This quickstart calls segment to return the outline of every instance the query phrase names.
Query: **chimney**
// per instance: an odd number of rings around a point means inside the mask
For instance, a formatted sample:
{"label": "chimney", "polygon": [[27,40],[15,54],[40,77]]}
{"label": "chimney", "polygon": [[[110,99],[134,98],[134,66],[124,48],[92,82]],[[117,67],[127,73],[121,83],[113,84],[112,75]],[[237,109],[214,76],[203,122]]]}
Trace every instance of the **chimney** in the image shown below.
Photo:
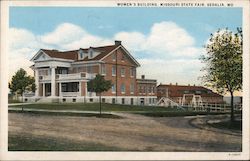
{"label": "chimney", "polygon": [[195,84],[192,86],[197,86]]}
{"label": "chimney", "polygon": [[178,83],[176,81],[176,86],[178,86]]}
{"label": "chimney", "polygon": [[141,79],[145,79],[145,75],[141,75]]}
{"label": "chimney", "polygon": [[187,85],[190,86],[190,84]]}
{"label": "chimney", "polygon": [[115,40],[115,45],[121,45],[121,41]]}
{"label": "chimney", "polygon": [[169,84],[172,85],[172,83]]}

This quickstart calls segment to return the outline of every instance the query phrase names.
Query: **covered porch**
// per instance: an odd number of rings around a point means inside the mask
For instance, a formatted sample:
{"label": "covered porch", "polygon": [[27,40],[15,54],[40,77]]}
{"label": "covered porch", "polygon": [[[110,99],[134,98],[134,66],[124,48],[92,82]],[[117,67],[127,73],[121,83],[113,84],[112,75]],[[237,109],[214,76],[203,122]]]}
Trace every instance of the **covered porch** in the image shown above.
{"label": "covered porch", "polygon": [[[55,85],[55,97],[76,97],[85,96],[87,92],[87,82],[77,81],[79,82],[56,82]],[[43,82],[45,83],[39,83],[39,96],[42,97],[49,97],[53,96],[52,93],[53,88],[51,87],[51,83]]]}

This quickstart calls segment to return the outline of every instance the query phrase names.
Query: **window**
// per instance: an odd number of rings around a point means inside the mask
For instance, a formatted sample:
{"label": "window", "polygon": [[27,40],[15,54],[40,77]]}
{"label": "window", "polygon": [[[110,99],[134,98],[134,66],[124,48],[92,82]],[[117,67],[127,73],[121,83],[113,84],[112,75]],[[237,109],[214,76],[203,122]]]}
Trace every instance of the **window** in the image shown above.
{"label": "window", "polygon": [[87,73],[92,73],[92,66],[87,66]]}
{"label": "window", "polygon": [[190,91],[186,90],[185,89],[184,94],[188,94],[189,92]]}
{"label": "window", "polygon": [[125,75],[125,68],[121,68],[121,77],[124,77]]}
{"label": "window", "polygon": [[91,98],[90,97],[89,102],[93,102],[93,98]]}
{"label": "window", "polygon": [[114,53],[112,56],[112,60],[115,61],[116,61],[116,55]]}
{"label": "window", "polygon": [[80,55],[80,59],[83,59],[83,55],[84,55],[81,51]]}
{"label": "window", "polygon": [[199,91],[195,91],[196,94],[201,94],[203,92]]}
{"label": "window", "polygon": [[93,58],[93,51],[90,51],[89,54],[89,58]]}
{"label": "window", "polygon": [[112,98],[112,104],[115,104],[116,100],[115,102],[115,98]]}
{"label": "window", "polygon": [[130,69],[130,76],[133,77],[135,76],[135,70],[132,66]]}
{"label": "window", "polygon": [[68,83],[62,83],[61,86],[62,87],[61,90],[63,92],[79,92],[79,82],[72,82]]}
{"label": "window", "polygon": [[131,83],[130,86],[130,93],[133,94],[134,94],[134,83]]}
{"label": "window", "polygon": [[116,76],[116,66],[112,66],[112,76]]}
{"label": "window", "polygon": [[155,92],[155,87],[151,87],[154,88],[152,90],[154,94]]}
{"label": "window", "polygon": [[125,85],[123,84],[121,84],[121,93],[124,94],[125,92]]}
{"label": "window", "polygon": [[130,103],[131,101],[131,105],[135,104],[134,103],[134,99],[132,97]]}
{"label": "window", "polygon": [[144,86],[143,89],[143,93],[146,93],[146,86]]}
{"label": "window", "polygon": [[105,103],[105,98],[102,98],[102,103]]}
{"label": "window", "polygon": [[143,91],[143,87],[141,86],[139,86],[139,93],[142,93]]}
{"label": "window", "polygon": [[101,74],[104,75],[106,74],[106,69],[105,64],[101,64]]}
{"label": "window", "polygon": [[149,98],[149,104],[152,104],[152,98]]}
{"label": "window", "polygon": [[116,93],[116,84],[112,84],[112,93]]}
{"label": "window", "polygon": [[125,104],[125,98],[122,98],[122,104]]}
{"label": "window", "polygon": [[151,93],[151,86],[149,86],[148,89],[148,93]]}
{"label": "window", "polygon": [[125,61],[125,55],[122,55],[121,60],[124,61]]}

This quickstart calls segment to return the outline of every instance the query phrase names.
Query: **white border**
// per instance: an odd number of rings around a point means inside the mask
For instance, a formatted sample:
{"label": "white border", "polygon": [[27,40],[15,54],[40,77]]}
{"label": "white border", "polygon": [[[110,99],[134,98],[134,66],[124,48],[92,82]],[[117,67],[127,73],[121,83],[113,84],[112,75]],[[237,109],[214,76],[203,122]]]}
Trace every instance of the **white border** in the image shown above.
{"label": "white border", "polygon": [[[8,37],[9,15],[9,6],[82,6],[89,7],[93,6],[106,7],[116,7],[116,2],[133,2],[137,3],[138,2],[129,0],[125,1],[74,1],[28,1],[30,0],[24,1],[1,1],[1,52],[0,58],[1,62],[0,67],[1,72],[0,79],[1,77],[0,88],[1,92],[0,99],[1,108],[0,113],[0,132],[1,136],[0,143],[0,160],[85,160],[156,160],[223,160],[246,160],[250,159],[249,154],[249,115],[250,117],[249,108],[249,100],[250,96],[249,89],[249,74],[250,76],[249,67],[249,40],[250,36],[249,31],[249,22],[250,18],[249,13],[249,0],[238,0],[237,2],[232,0],[224,1],[215,1],[203,0],[204,3],[224,3],[229,2],[234,4],[234,7],[243,7],[243,33],[244,37],[243,58],[244,59],[243,66],[243,117],[244,118],[243,125],[243,137],[242,152],[229,153],[221,152],[8,152],[7,143],[8,116],[7,105],[8,77]],[[202,2],[200,1],[189,1],[166,0],[162,1],[139,1],[142,2],[169,2],[173,3],[176,2],[180,3],[185,2],[185,3]]]}

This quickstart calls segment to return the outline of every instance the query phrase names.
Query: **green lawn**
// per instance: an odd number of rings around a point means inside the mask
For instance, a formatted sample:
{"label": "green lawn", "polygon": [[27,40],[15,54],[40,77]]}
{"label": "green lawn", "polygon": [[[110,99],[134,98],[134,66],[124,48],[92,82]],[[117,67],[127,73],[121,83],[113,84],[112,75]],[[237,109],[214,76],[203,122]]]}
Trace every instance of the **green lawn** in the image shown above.
{"label": "green lawn", "polygon": [[8,103],[13,103],[11,104],[16,103],[23,103],[21,101],[12,99],[8,99]]}
{"label": "green lawn", "polygon": [[33,136],[13,135],[9,135],[8,138],[8,150],[11,151],[124,151],[128,149],[121,149],[117,147],[112,147],[100,144],[88,142],[75,142],[72,140],[68,140],[56,138],[39,137]]}
{"label": "green lawn", "polygon": [[[57,110],[71,110],[90,111],[99,111],[99,104],[97,103],[49,103],[47,104],[33,104],[14,106],[8,106],[10,107],[21,108],[23,107],[25,109],[38,109]],[[103,103],[102,106],[102,111],[107,112],[115,111],[117,112],[121,111],[130,112],[155,112],[160,111],[158,112],[171,111],[183,111],[175,108],[153,107],[155,106],[137,106],[127,105],[109,104]]]}
{"label": "green lawn", "polygon": [[224,129],[235,130],[242,131],[242,120],[239,120],[232,122],[229,120],[230,121],[225,121],[217,123],[209,123],[210,126],[217,128]]}

